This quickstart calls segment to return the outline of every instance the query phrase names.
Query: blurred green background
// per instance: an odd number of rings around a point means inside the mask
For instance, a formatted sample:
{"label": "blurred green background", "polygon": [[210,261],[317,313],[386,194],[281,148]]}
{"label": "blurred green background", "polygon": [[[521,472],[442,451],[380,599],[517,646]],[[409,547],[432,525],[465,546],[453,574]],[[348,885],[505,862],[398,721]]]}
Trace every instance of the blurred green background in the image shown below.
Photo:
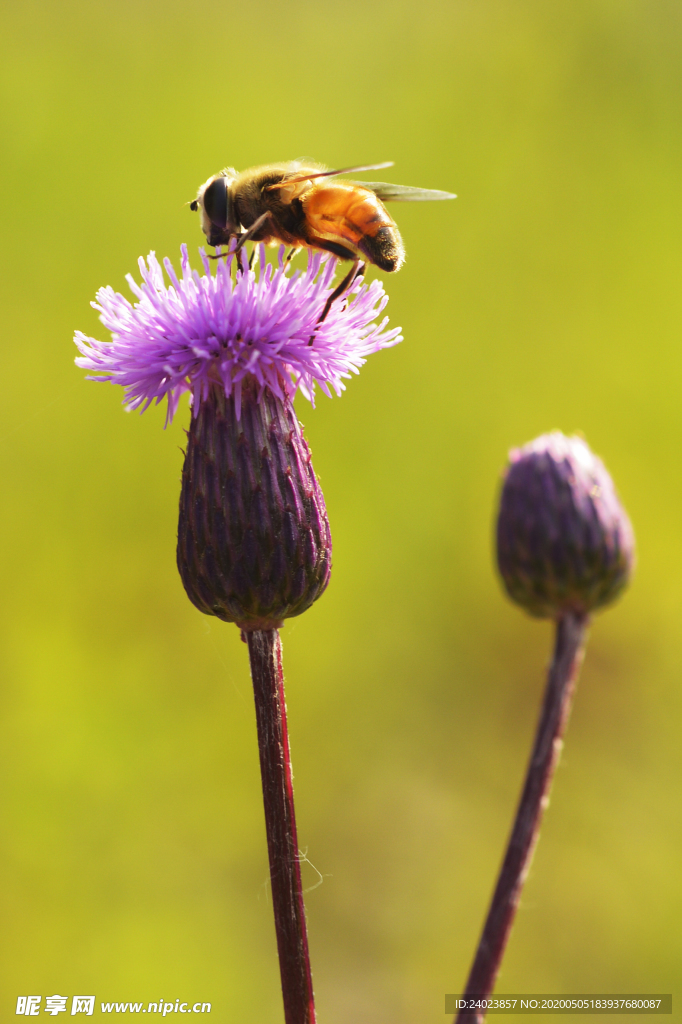
{"label": "blurred green background", "polygon": [[106,337],[88,303],[104,283],[127,293],[124,277],[149,250],[176,258],[180,243],[201,244],[197,219],[184,204],[211,172],[306,155],[331,166],[395,159],[390,181],[458,192],[455,204],[393,206],[409,253],[405,269],[387,281],[392,323],[403,327],[405,343],[372,358],[341,400],[297,401],[325,492],[335,544],[332,584],[318,605],[283,631],[301,844],[323,881],[306,897],[319,1016],[324,1024],[426,1024],[443,1019],[443,997],[464,985],[519,791],[551,644],[551,626],[526,617],[504,599],[494,571],[491,537],[499,478],[508,449],[552,428],[581,432],[609,467],[634,522],[639,548],[638,576],[621,604],[596,619],[550,808],[498,984],[498,992],[679,992],[681,980],[682,511],[682,351],[682,9],[676,0],[360,0],[252,4],[27,0],[2,15],[1,291],[3,348],[0,668],[2,1020],[13,1018],[17,995],[96,993],[98,1000],[210,1000],[216,1022],[280,1022],[281,1011],[247,654],[235,628],[202,616],[186,599],[175,566],[176,513],[187,406],[164,434],[162,411],[126,415],[120,390],[89,383],[74,365],[73,330]]}

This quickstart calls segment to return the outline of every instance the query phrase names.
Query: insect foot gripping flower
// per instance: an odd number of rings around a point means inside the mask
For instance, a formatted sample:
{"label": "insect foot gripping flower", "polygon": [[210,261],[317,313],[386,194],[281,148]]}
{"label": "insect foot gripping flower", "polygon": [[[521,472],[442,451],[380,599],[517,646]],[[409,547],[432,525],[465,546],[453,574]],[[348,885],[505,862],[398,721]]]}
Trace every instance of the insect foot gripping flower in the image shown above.
{"label": "insect foot gripping flower", "polygon": [[273,902],[286,1024],[314,1024],[315,1014],[294,807],[279,628],[285,618],[303,613],[322,593],[328,584],[331,562],[331,537],[324,501],[292,403],[297,388],[313,402],[316,384],[327,394],[342,392],[346,378],[358,372],[367,355],[400,342],[399,329],[387,330],[387,318],[375,323],[387,300],[379,281],[365,287],[356,281],[344,295],[332,302],[335,260],[311,254],[306,271],[290,274],[281,249],[277,270],[265,264],[264,247],[260,248],[259,272],[251,271],[244,254],[229,253],[213,273],[203,252],[204,275],[190,268],[186,247],[182,248],[182,277],[164,260],[169,286],[153,253],[141,263],[142,285],[127,279],[138,302],[134,305],[110,288],[100,289],[95,307],[114,338],[104,343],[77,333],[78,365],[91,371],[91,379],[123,385],[129,407],[143,409],[166,398],[170,421],[184,392],[191,395],[192,415],[182,480],[177,556],[181,577],[190,600],[203,612],[237,624],[248,644],[254,691]]}
{"label": "insect foot gripping flower", "polygon": [[554,432],[538,438],[520,449],[512,450],[503,485],[497,527],[498,566],[508,595],[535,616],[556,618],[568,611],[586,614],[612,602],[627,584],[633,565],[634,540],[630,522],[617,497],[612,480],[603,464],[582,439]]}
{"label": "insect foot gripping flower", "polygon": [[[492,993],[539,833],[543,810],[547,806],[553,775],[561,749],[581,660],[590,613],[614,600],[627,584],[634,562],[634,542],[631,524],[617,497],[607,469],[582,440],[556,432],[543,436],[512,453],[503,483],[497,527],[498,566],[508,595],[534,615],[556,619],[556,641],[536,734],[518,810],[465,991],[468,1006],[480,1005]],[[456,1024],[484,1021],[485,1010],[461,1010]]]}

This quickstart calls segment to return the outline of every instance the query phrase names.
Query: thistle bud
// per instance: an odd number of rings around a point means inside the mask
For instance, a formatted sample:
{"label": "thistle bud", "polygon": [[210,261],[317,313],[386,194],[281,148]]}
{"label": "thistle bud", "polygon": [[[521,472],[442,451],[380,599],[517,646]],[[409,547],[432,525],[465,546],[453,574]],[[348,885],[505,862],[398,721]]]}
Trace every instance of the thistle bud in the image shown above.
{"label": "thistle bud", "polygon": [[634,537],[629,519],[618,498],[611,478],[603,464],[582,439],[553,432],[511,451],[503,483],[497,527],[497,556],[499,569],[508,595],[534,616],[556,618],[570,612],[583,616],[613,601],[626,586],[634,565]]}
{"label": "thistle bud", "polygon": [[322,594],[329,580],[331,564],[331,537],[323,495],[312,467],[310,453],[289,398],[280,398],[266,388],[260,397],[254,377],[242,380],[240,415],[238,419],[235,396],[226,397],[223,389],[215,385],[191,422],[182,479],[177,554],[178,567],[187,595],[199,610],[247,629],[271,629],[281,625],[284,618],[301,614]]}

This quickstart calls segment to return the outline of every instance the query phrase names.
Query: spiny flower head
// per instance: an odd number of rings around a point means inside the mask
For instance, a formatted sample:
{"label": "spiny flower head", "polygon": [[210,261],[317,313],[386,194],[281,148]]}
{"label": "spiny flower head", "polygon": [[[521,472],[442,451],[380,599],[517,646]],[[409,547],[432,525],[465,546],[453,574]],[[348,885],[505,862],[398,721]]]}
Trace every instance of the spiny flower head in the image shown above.
{"label": "spiny flower head", "polygon": [[537,438],[522,448],[512,450],[503,483],[497,527],[497,552],[499,569],[509,596],[535,616],[557,618],[567,612],[585,615],[613,601],[627,584],[634,565],[634,537],[629,519],[618,498],[611,478],[603,463],[580,437],[568,437],[557,431]]}
{"label": "spiny flower head", "polygon": [[[326,395],[342,393],[350,373],[357,373],[369,354],[402,341],[399,329],[387,330],[387,317],[375,323],[389,299],[377,279],[368,286],[356,283],[345,296],[334,301],[324,322],[318,322],[331,291],[336,259],[309,252],[307,269],[290,274],[281,248],[277,269],[265,262],[265,248],[260,246],[258,271],[250,270],[244,251],[220,261],[214,275],[207,255],[200,249],[205,274],[191,268],[186,245],[181,248],[181,278],[167,258],[162,262],[171,285],[165,285],[163,270],[154,253],[139,261],[142,282],[139,286],[129,274],[126,279],[137,301],[134,305],[110,287],[99,289],[94,307],[114,338],[104,343],[77,332],[74,340],[81,353],[76,364],[92,372],[90,379],[123,385],[129,408],[145,410],[152,402],[168,401],[167,421],[172,420],[182,393],[191,392],[195,412],[215,381],[221,384],[228,398],[234,393],[238,416],[242,381],[249,376],[255,378],[261,391],[268,387],[275,395],[292,397],[298,387],[313,402],[316,382]],[[241,260],[234,282],[231,275],[235,259]]]}

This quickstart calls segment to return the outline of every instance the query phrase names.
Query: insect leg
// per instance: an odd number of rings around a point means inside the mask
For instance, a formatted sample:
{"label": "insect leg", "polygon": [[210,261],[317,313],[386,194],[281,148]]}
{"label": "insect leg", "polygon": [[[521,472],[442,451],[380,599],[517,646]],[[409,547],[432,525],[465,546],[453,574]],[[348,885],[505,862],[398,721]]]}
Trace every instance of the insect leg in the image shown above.
{"label": "insect leg", "polygon": [[323,311],[317,322],[319,326],[326,318],[334,301],[345,293],[355,282],[358,276],[364,274],[365,264],[356,259],[348,273],[328,298]]}
{"label": "insect leg", "polygon": [[229,250],[229,246],[224,252],[213,254],[207,254],[209,259],[216,260],[223,258],[227,258],[233,255],[233,252]]}
{"label": "insect leg", "polygon": [[248,230],[242,233],[239,238],[235,251],[235,253],[239,251],[247,241],[248,241],[255,235],[265,222],[271,215],[269,211],[267,211],[254,221],[254,222]]}
{"label": "insect leg", "polygon": [[[357,279],[364,274],[367,265],[359,260],[355,260],[348,273],[334,290],[327,300],[323,311],[316,324],[316,331],[319,326],[326,318],[334,301],[340,297],[351,288]],[[309,346],[313,344],[314,333],[308,342]]]}
{"label": "insect leg", "polygon": [[224,253],[216,255],[210,255],[209,258],[216,259],[229,255],[236,255],[243,246],[248,241],[256,234],[263,224],[271,215],[269,211],[267,211],[255,221],[248,230],[240,234],[235,249],[228,253]]}
{"label": "insect leg", "polygon": [[287,256],[285,262],[288,264],[296,254],[300,251],[300,247],[292,247]]}
{"label": "insect leg", "polygon": [[[241,234],[234,251],[236,255],[248,240],[249,241],[258,231],[270,216],[270,212],[266,211],[253,223],[249,229]],[[248,263],[249,269],[251,269],[256,251],[254,247]],[[236,263],[238,273],[243,269],[241,263],[238,259]]]}

